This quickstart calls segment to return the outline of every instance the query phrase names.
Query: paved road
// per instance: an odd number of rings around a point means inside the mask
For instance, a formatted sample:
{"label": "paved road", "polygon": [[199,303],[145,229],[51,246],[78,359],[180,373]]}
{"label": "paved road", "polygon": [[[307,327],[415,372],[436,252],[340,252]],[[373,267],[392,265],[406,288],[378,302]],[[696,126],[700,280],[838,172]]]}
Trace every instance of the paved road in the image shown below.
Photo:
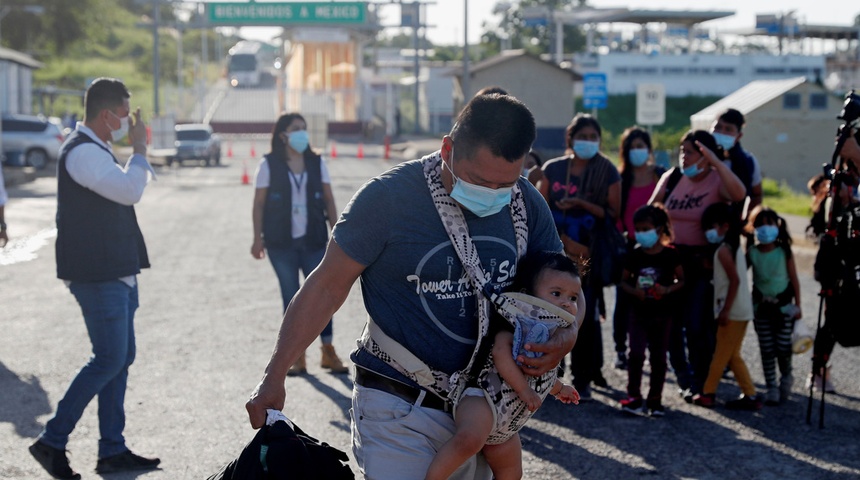
{"label": "paved road", "polygon": [[[267,362],[279,324],[281,307],[276,279],[268,263],[250,258],[252,186],[241,185],[243,160],[251,145],[238,140],[233,145],[235,156],[220,167],[163,167],[159,181],[150,186],[137,210],[154,266],[140,276],[141,307],[137,317],[138,356],[129,381],[127,438],[133,450],[162,457],[162,470],[137,475],[117,475],[110,478],[203,479],[236,455],[252,435],[242,406]],[[664,397],[669,412],[664,419],[628,418],[617,410],[617,400],[623,397],[626,375],[604,366],[611,389],[595,391],[594,402],[568,407],[550,399],[523,432],[525,479],[587,478],[729,478],[784,479],[860,478],[860,350],[836,349],[833,374],[840,395],[829,396],[825,430],[804,425],[806,399],[799,380],[789,404],[755,413],[708,410],[686,404],[675,396],[672,375]],[[52,179],[42,179],[12,189],[6,217],[14,240],[0,256],[0,450],[0,478],[25,479],[46,478],[25,450],[53,411],[75,370],[87,360],[88,342],[76,303],[54,273],[52,221],[55,209],[55,188]],[[320,372],[318,345],[309,348],[310,375],[286,380],[290,394],[285,410],[302,428],[338,447],[349,451],[350,377]],[[355,146],[338,144],[339,157],[329,162],[337,203],[341,209],[361,183],[391,164],[379,158],[382,149],[365,146],[366,159],[354,159]],[[95,407],[89,407],[69,443],[72,465],[87,478],[95,478],[97,428]],[[335,319],[335,346],[343,356],[352,348],[365,320],[361,296],[356,286]],[[799,252],[804,293],[805,321],[813,325],[817,304],[809,268],[811,251]],[[755,334],[750,330],[743,349],[755,382],[761,387],[763,382]],[[809,370],[809,356],[794,356],[798,378]],[[720,398],[734,396],[738,389],[729,381],[720,385]],[[611,358],[611,325],[603,325],[607,360]]]}

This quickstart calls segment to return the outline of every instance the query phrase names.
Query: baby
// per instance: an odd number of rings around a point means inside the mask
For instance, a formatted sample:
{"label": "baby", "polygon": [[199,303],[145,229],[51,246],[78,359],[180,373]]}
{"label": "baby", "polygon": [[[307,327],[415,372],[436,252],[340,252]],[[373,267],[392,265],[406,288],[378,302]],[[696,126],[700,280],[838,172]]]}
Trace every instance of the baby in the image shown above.
{"label": "baby", "polygon": [[[468,459],[482,450],[496,480],[517,479],[522,477],[521,446],[519,437],[516,433],[501,444],[485,444],[494,427],[493,409],[480,388],[466,388],[455,412],[455,432],[453,437],[441,447],[430,465],[426,476],[427,480],[447,479]],[[576,264],[560,252],[540,252],[527,256],[520,264],[520,269],[513,286],[513,290],[529,294],[546,301],[575,316],[577,312],[577,300],[581,293],[581,281]],[[540,396],[529,384],[527,378],[516,361],[513,352],[533,354],[522,349],[522,345],[514,346],[514,334],[510,328],[499,331],[494,337],[493,352],[494,364],[500,375],[533,413],[543,403]],[[556,379],[549,393],[562,402],[579,404],[579,394],[574,388]],[[523,342],[544,343],[549,335],[530,335],[526,334]],[[505,320],[498,322],[510,326]],[[541,332],[539,328],[530,332]]]}

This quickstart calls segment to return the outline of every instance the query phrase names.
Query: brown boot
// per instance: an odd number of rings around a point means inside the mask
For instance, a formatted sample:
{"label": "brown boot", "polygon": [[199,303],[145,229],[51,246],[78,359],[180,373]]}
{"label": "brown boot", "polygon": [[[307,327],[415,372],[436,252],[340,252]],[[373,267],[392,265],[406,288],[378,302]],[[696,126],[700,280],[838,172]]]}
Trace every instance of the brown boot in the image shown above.
{"label": "brown boot", "polygon": [[304,351],[296,361],[290,368],[287,374],[288,376],[292,376],[301,375],[307,373],[305,357]]}
{"label": "brown boot", "polygon": [[332,373],[347,373],[348,369],[341,361],[338,357],[332,344],[325,344],[321,346],[322,351],[321,366],[323,368],[330,369]]}

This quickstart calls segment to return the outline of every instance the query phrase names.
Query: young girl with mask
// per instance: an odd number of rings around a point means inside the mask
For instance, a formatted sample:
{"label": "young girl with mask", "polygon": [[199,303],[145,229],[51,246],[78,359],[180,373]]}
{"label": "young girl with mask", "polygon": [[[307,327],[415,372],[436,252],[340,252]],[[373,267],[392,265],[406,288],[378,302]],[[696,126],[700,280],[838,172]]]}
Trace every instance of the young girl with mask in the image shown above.
{"label": "young girl with mask", "polygon": [[[617,227],[622,233],[626,233],[630,249],[636,244],[633,217],[638,208],[646,204],[653,193],[662,172],[651,160],[652,152],[652,142],[648,132],[637,126],[626,128],[621,137],[620,154],[621,162],[619,169],[621,180],[621,207],[618,217]],[[616,289],[616,303],[613,316],[613,336],[615,344],[616,358],[615,367],[622,370],[627,370],[627,346],[628,302],[620,285]]]}
{"label": "young girl with mask", "polygon": [[[747,194],[744,185],[718,157],[719,148],[711,134],[702,130],[688,132],[681,140],[680,168],[683,173],[674,188],[668,188],[675,169],[666,172],[661,178],[649,203],[661,202],[665,206],[674,228],[675,245],[682,259],[685,271],[685,289],[679,297],[679,310],[677,318],[684,320],[674,324],[670,346],[670,358],[685,400],[691,402],[694,394],[699,394],[708,374],[715,343],[716,326],[712,312],[713,290],[711,283],[713,273],[712,260],[713,248],[708,242],[701,227],[701,218],[706,208],[715,203],[739,202]],[[687,353],[684,349],[684,333],[686,337]],[[689,353],[689,367],[686,357]]]}
{"label": "young girl with mask", "polygon": [[[627,400],[621,400],[621,407],[624,412],[640,415],[650,414],[655,417],[663,417],[662,393],[667,367],[666,357],[671,328],[673,310],[671,306],[676,292],[684,287],[684,274],[677,251],[670,245],[673,235],[671,223],[666,211],[660,205],[644,205],[633,214],[634,234],[637,244],[627,257],[620,286],[629,300],[628,319],[630,350],[628,368]],[[651,368],[650,385],[647,401],[642,401],[641,382],[646,346],[649,351]]]}
{"label": "young girl with mask", "polygon": [[[547,201],[554,218],[567,254],[574,258],[590,258],[591,247],[607,238],[607,228],[613,228],[621,205],[620,177],[616,168],[600,151],[601,127],[596,118],[586,114],[576,114],[566,131],[567,155],[547,161],[543,167],[543,177],[538,183],[538,189]],[[571,370],[575,378],[574,384],[584,400],[590,399],[590,385],[593,380],[600,385],[606,385],[600,370],[603,364],[602,341],[596,308],[598,304],[596,300],[604,285],[593,275],[588,275],[583,281],[583,291],[586,301],[586,314],[571,355]],[[570,228],[578,228],[575,236]]]}
{"label": "young girl with mask", "polygon": [[[279,280],[284,311],[299,288],[299,269],[306,278],[319,264],[324,255],[330,230],[337,221],[338,215],[332,193],[329,174],[324,159],[310,148],[306,121],[299,113],[288,113],[280,116],[274,127],[271,142],[271,151],[261,161],[257,169],[252,215],[254,235],[251,253],[255,259],[263,259],[267,254]],[[338,357],[332,344],[332,322],[330,321],[321,334],[322,347],[321,366],[335,373],[345,373],[349,370]],[[289,370],[290,376],[307,372],[304,354]]]}
{"label": "young girl with mask", "polygon": [[747,267],[744,253],[740,246],[740,218],[728,203],[716,203],[706,208],[701,221],[701,225],[709,244],[718,245],[713,257],[714,272],[713,277],[714,298],[713,315],[717,320],[716,346],[702,393],[694,397],[693,404],[709,408],[714,407],[717,388],[727,365],[730,367],[742,392],[739,398],[726,402],[726,408],[742,410],[757,410],[761,408],[761,403],[756,394],[756,390],[741,354],[741,349],[748,323],[754,317],[747,274]]}
{"label": "young girl with mask", "polygon": [[[753,285],[752,296],[755,316],[754,325],[758,336],[764,374],[767,390],[764,403],[773,406],[785,401],[790,395],[793,383],[791,337],[795,321],[802,317],[800,294],[800,286],[791,249],[791,238],[787,229],[785,220],[770,208],[758,206],[751,212],[747,231],[755,234],[756,242],[749,250],[748,254],[753,273]],[[776,374],[777,363],[781,376],[778,384]]]}

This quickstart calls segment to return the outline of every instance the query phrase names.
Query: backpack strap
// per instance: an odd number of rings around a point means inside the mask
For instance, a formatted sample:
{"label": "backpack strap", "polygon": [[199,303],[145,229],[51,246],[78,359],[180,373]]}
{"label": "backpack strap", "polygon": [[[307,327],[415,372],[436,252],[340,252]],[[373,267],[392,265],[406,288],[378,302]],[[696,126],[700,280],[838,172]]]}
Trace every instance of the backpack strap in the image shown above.
{"label": "backpack strap", "polygon": [[678,167],[673,167],[669,170],[670,174],[665,186],[664,203],[679,182],[683,175],[682,170]]}

